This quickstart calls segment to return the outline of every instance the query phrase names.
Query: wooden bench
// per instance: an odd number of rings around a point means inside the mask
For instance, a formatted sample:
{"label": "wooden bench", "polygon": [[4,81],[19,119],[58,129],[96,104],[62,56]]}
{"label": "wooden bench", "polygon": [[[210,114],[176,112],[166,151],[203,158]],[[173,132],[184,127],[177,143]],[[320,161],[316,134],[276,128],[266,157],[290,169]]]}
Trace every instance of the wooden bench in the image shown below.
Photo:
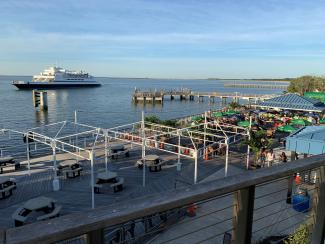
{"label": "wooden bench", "polygon": [[[15,188],[16,190],[16,185],[14,184],[12,185],[11,185],[5,188],[0,190],[1,196],[2,194],[2,199],[3,199],[12,195],[12,192]],[[6,194],[8,191],[9,195]]]}
{"label": "wooden bench", "polygon": [[68,169],[64,170],[64,174],[65,173],[67,178],[74,178],[78,176],[80,176],[80,172],[84,169],[81,167],[77,167],[79,168],[72,169]]}
{"label": "wooden bench", "polygon": [[101,184],[94,184],[94,193],[100,193],[100,189],[104,186]]}
{"label": "wooden bench", "polygon": [[113,188],[114,192],[122,191],[123,189],[124,178],[120,177],[117,177],[117,182],[110,185],[111,188]]}
{"label": "wooden bench", "polygon": [[52,218],[57,217],[60,215],[60,210],[61,212],[62,207],[61,205],[57,205],[56,207],[55,205],[55,208],[51,213],[40,216],[36,219],[39,221],[44,220]]}

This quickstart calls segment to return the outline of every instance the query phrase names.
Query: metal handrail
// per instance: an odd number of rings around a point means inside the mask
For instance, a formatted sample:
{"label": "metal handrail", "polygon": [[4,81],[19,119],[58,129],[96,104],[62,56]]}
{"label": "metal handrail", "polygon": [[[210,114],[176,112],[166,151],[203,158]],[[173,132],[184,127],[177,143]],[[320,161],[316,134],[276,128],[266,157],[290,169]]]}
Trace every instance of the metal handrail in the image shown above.
{"label": "metal handrail", "polygon": [[163,194],[151,195],[136,199],[132,201],[121,202],[105,207],[73,214],[67,215],[47,221],[38,222],[17,228],[7,229],[5,233],[6,243],[46,243],[64,240],[112,226],[121,224],[150,215],[178,208],[226,194],[231,193],[281,178],[291,176],[296,172],[314,169],[325,165],[325,154],[324,154],[298,160],[293,163],[282,164],[276,167],[265,168],[255,171],[249,171],[239,176],[237,175],[213,181],[195,185],[185,188],[167,191]]}

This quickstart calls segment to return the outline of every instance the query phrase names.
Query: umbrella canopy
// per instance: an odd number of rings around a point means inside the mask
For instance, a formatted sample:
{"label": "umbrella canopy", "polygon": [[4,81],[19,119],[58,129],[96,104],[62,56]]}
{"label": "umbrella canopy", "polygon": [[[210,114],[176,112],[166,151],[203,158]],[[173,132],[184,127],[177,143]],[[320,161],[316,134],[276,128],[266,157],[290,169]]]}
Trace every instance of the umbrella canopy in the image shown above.
{"label": "umbrella canopy", "polygon": [[199,121],[204,119],[200,116],[193,116],[192,119],[192,121]]}
{"label": "umbrella canopy", "polygon": [[325,124],[325,119],[320,119],[320,123],[323,124]]}
{"label": "umbrella canopy", "polygon": [[312,123],[306,120],[302,119],[295,119],[291,121],[291,124],[296,125],[301,125],[306,126],[307,125],[311,125]]}
{"label": "umbrella canopy", "polygon": [[237,112],[233,110],[229,110],[227,111],[223,114],[228,115],[234,115],[238,113],[239,112]]}
{"label": "umbrella canopy", "polygon": [[214,112],[213,115],[213,117],[218,118],[218,117],[222,117],[225,115],[221,112]]}
{"label": "umbrella canopy", "polygon": [[290,132],[288,133],[295,132],[297,129],[296,128],[290,125],[284,125],[286,126],[282,126],[278,127],[278,128],[277,130],[281,132]]}
{"label": "umbrella canopy", "polygon": [[[236,124],[239,126],[244,127],[248,127],[250,122],[248,121],[240,121]],[[254,121],[253,120],[251,125],[253,126],[258,124]]]}
{"label": "umbrella canopy", "polygon": [[236,124],[239,126],[243,127],[247,127],[251,124],[250,123],[249,121],[240,121]]}

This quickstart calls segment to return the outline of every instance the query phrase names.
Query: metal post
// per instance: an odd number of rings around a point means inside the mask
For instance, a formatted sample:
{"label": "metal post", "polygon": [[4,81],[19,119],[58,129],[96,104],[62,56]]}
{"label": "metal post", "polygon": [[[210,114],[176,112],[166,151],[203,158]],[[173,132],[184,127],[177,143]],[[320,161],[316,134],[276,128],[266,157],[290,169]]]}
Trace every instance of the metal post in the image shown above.
{"label": "metal post", "polygon": [[[77,117],[77,110],[75,110],[74,113],[75,131],[76,133],[75,142],[76,140],[75,145],[77,147],[78,147],[78,134],[77,136],[78,131],[78,127],[77,122],[78,122]],[[79,159],[78,156],[76,156],[76,160],[78,163]],[[78,154],[79,149],[77,148],[76,147],[76,151]]]}
{"label": "metal post", "polygon": [[108,168],[108,147],[107,149],[108,143],[108,131],[106,130],[104,131],[105,141],[105,172],[107,172]]}
{"label": "metal post", "polygon": [[[250,147],[251,146],[247,145],[247,158],[246,167],[247,171],[249,169],[250,153]],[[249,140],[250,140],[250,136],[252,121],[252,116],[250,116],[249,123],[248,139]]]}
{"label": "metal post", "polygon": [[195,149],[194,154],[194,158],[195,162],[194,167],[194,184],[198,183],[197,182],[197,178],[198,164],[198,153],[197,149]]}
{"label": "metal post", "polygon": [[225,169],[225,177],[227,177],[228,169],[229,152],[229,148],[228,139],[225,139],[226,145],[226,154]]}
{"label": "metal post", "polygon": [[94,191],[94,156],[93,149],[89,154],[90,158],[91,168],[91,192],[92,196],[91,194],[92,198],[92,209],[96,208],[95,207]]}
{"label": "metal post", "polygon": [[144,111],[142,111],[142,119],[141,123],[142,135],[142,153],[143,169],[143,187],[145,187],[146,182],[145,175],[146,177],[145,173],[146,169],[145,154],[145,148],[146,150],[145,143],[145,132],[144,115]]}
{"label": "metal post", "polygon": [[178,137],[178,152],[177,167],[177,171],[181,171],[181,167],[180,156],[180,152],[181,148],[180,150],[181,139],[180,135],[179,130],[177,131]]}
{"label": "metal post", "polygon": [[206,147],[206,136],[207,120],[207,113],[205,110],[204,117],[204,141],[203,156],[205,160],[205,154],[206,154],[208,153]]}
{"label": "metal post", "polygon": [[26,149],[27,155],[28,169],[28,174],[31,175],[30,166],[30,153],[29,146],[29,142],[28,131],[26,134],[26,144],[27,148]]}
{"label": "metal post", "polygon": [[53,185],[53,189],[54,191],[58,191],[60,189],[58,177],[57,179],[57,170],[56,153],[56,142],[53,140],[51,143],[52,150],[53,152],[53,157],[52,155],[53,160],[54,174]]}
{"label": "metal post", "polygon": [[255,185],[236,191],[234,195],[233,220],[233,232],[232,239],[234,243],[239,244],[244,244],[251,243],[252,231],[253,219],[254,207]]}
{"label": "metal post", "polygon": [[207,122],[207,112],[205,112],[204,115],[204,149],[205,151],[206,143],[206,136]]}

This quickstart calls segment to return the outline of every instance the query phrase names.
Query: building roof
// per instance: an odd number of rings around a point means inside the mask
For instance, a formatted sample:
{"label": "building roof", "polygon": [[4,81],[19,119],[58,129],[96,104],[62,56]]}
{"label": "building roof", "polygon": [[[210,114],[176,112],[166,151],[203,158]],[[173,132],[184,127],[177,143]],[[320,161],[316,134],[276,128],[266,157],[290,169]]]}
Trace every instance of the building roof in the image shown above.
{"label": "building roof", "polygon": [[300,153],[313,154],[320,154],[325,153],[325,127],[323,126],[308,126],[303,128],[292,134],[286,138],[286,150],[291,151],[295,151]]}
{"label": "building roof", "polygon": [[311,111],[320,112],[324,110],[325,110],[325,104],[321,102],[318,100],[305,97],[296,94],[290,93],[288,94],[287,94],[276,97],[257,103],[257,106],[262,107],[263,107],[292,110],[307,111]]}

